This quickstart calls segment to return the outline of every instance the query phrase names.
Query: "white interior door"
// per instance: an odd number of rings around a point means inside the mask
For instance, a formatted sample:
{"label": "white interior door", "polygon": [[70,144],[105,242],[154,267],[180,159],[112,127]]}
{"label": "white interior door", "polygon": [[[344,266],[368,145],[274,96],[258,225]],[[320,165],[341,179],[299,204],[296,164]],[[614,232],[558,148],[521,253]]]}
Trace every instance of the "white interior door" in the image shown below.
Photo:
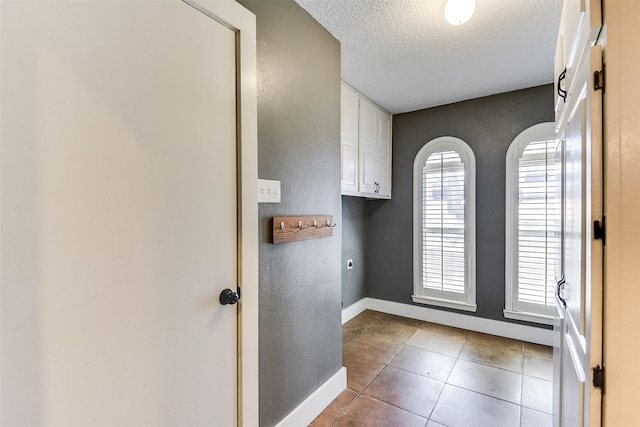
{"label": "white interior door", "polygon": [[564,216],[562,250],[565,283],[559,289],[562,324],[561,408],[562,426],[579,426],[600,425],[601,413],[601,390],[593,386],[592,368],[602,364],[602,241],[593,239],[593,222],[602,220],[602,93],[594,89],[593,80],[594,71],[601,69],[602,54],[600,46],[586,48],[578,65],[567,101],[567,118],[565,127],[560,133],[564,138]]}
{"label": "white interior door", "polygon": [[2,118],[1,176],[2,196],[2,419],[4,425],[113,426],[231,426],[237,424],[236,305],[221,306],[218,296],[224,288],[236,289],[237,274],[236,33],[183,2],[45,2],[3,1],[1,6]]}

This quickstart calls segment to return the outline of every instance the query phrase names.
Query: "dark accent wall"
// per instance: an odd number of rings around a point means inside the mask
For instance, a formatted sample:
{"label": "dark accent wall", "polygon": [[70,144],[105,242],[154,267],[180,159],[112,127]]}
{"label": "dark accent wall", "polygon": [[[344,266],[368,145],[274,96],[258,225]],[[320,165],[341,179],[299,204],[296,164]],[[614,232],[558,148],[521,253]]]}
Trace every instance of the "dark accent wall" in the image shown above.
{"label": "dark accent wall", "polygon": [[[345,308],[367,296],[366,281],[366,257],[367,235],[366,212],[366,199],[357,197],[342,196],[342,223],[343,227],[342,242],[342,297],[343,307]],[[347,260],[353,259],[354,266],[351,270],[347,269]]]}
{"label": "dark accent wall", "polygon": [[413,162],[418,151],[430,140],[443,136],[458,137],[470,145],[476,157],[476,241],[477,265],[476,278],[477,312],[472,314],[484,318],[509,321],[503,315],[505,296],[505,167],[506,153],[510,143],[521,131],[537,123],[554,121],[552,85],[546,85],[393,116],[393,199],[386,201],[369,201],[367,208],[367,271],[368,297],[410,304],[413,291],[413,243],[412,239],[413,209]]}
{"label": "dark accent wall", "polygon": [[[281,180],[281,204],[261,204],[259,208],[261,241],[259,248],[260,275],[259,334],[260,426],[274,426],[341,368],[341,215],[340,176],[340,46],[338,41],[292,0],[256,1],[240,0],[241,4],[257,16],[258,102],[258,136],[259,178]],[[337,223],[332,237],[274,245],[270,243],[271,217],[278,215],[309,215],[314,214],[332,215]]]}

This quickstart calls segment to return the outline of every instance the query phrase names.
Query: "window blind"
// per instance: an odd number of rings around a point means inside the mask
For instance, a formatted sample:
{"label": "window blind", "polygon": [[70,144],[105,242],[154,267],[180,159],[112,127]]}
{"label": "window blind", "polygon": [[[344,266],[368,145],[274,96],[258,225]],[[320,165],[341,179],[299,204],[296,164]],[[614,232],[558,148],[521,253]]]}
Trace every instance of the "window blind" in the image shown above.
{"label": "window blind", "polygon": [[554,303],[555,281],[554,277],[557,243],[559,236],[559,207],[556,195],[556,165],[554,161],[555,140],[535,141],[528,144],[519,160],[518,169],[518,215],[517,296],[518,302],[551,307]]}
{"label": "window blind", "polygon": [[465,186],[464,165],[459,155],[453,151],[446,151],[431,154],[424,165],[422,175],[422,186],[423,190],[422,199],[422,286],[427,289],[463,294],[465,293]]}

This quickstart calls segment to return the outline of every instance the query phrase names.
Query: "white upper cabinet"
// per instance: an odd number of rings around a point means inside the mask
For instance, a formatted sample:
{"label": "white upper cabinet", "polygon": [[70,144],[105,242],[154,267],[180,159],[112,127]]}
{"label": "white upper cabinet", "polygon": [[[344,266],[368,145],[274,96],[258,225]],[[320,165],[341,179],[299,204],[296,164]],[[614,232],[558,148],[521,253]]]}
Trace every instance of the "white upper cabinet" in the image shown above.
{"label": "white upper cabinet", "polygon": [[358,192],[359,173],[358,162],[358,147],[359,129],[358,125],[359,105],[359,95],[346,87],[343,83],[341,94],[341,184],[342,194],[352,194]]}
{"label": "white upper cabinet", "polygon": [[342,169],[341,194],[346,195],[374,198],[389,199],[391,195],[391,134],[392,116],[387,113],[360,95],[351,88],[343,83],[342,87],[341,118],[341,153]]}

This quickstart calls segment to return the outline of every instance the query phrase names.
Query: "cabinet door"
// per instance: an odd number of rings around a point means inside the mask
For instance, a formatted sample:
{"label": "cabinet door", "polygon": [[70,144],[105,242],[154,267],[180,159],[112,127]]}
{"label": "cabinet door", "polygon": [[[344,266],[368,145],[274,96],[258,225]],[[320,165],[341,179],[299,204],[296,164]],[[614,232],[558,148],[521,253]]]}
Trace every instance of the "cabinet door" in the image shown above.
{"label": "cabinet door", "polygon": [[375,173],[377,186],[377,196],[383,198],[390,198],[391,194],[391,116],[380,111],[376,111],[376,150],[377,152]]}
{"label": "cabinet door", "polygon": [[341,119],[341,194],[348,195],[375,198],[391,198],[391,116],[362,97],[344,83],[342,87]]}
{"label": "cabinet door", "polygon": [[376,116],[377,110],[375,106],[364,99],[360,99],[359,120],[359,192],[365,195],[375,196],[377,187],[376,172],[376,168],[378,153],[378,144],[376,140]]}
{"label": "cabinet door", "polygon": [[358,191],[358,137],[359,133],[358,124],[359,98],[358,94],[343,84],[341,92],[341,193],[347,195],[357,195]]}

